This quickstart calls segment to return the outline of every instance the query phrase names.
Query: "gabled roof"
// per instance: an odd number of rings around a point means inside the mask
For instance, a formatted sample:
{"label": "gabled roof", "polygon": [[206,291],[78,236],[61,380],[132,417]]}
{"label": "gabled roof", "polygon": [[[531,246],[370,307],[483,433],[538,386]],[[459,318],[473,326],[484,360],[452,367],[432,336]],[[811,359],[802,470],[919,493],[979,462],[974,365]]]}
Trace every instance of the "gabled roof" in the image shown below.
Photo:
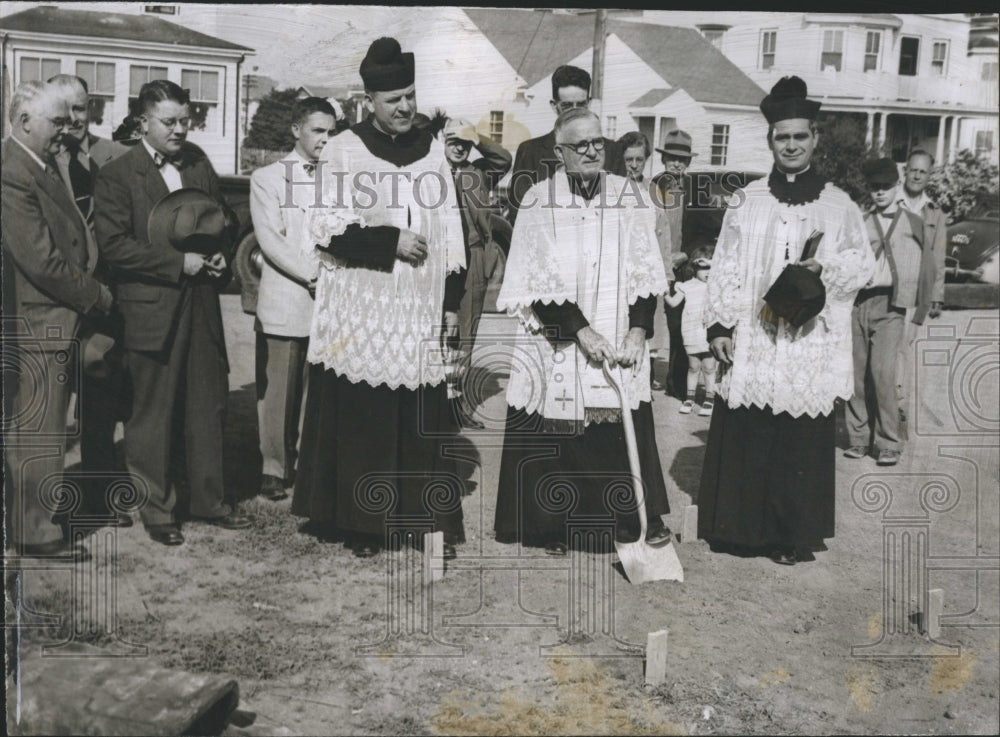
{"label": "gabled roof", "polygon": [[304,84],[298,88],[311,96],[326,98],[347,99],[362,91],[360,87],[353,88],[346,86],[332,86],[309,83]]}
{"label": "gabled roof", "polygon": [[650,108],[655,107],[668,98],[678,89],[665,89],[657,88],[648,91],[629,105],[630,108]]}
{"label": "gabled roof", "polygon": [[[736,104],[756,107],[766,93],[696,30],[655,24],[608,20],[607,31],[615,35],[673,87],[685,89],[695,100],[703,103]],[[530,87],[550,75],[557,67],[593,47],[594,15],[560,14],[544,11],[474,8],[465,8],[464,12]]]}
{"label": "gabled roof", "polygon": [[197,32],[153,16],[68,9],[49,6],[39,6],[0,19],[0,29],[7,31],[17,31],[64,36],[73,36],[147,42],[169,45],[201,47],[211,49],[249,52],[253,49]]}

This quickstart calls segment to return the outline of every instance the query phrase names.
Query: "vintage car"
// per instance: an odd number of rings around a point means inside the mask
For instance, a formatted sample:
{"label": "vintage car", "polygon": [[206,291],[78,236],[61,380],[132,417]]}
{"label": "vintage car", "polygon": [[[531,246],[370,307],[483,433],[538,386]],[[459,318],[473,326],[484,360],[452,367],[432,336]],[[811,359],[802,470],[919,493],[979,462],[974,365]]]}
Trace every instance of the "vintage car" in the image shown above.
{"label": "vintage car", "polygon": [[219,177],[222,193],[231,209],[235,212],[239,222],[234,261],[232,267],[234,277],[225,290],[226,293],[241,294],[242,307],[245,312],[252,314],[256,312],[257,291],[264,257],[254,233],[249,204],[250,177],[246,175],[225,175]]}
{"label": "vintage car", "polygon": [[946,282],[1000,284],[1000,204],[994,196],[992,200],[984,198],[968,217],[949,226],[947,233],[946,271]]}

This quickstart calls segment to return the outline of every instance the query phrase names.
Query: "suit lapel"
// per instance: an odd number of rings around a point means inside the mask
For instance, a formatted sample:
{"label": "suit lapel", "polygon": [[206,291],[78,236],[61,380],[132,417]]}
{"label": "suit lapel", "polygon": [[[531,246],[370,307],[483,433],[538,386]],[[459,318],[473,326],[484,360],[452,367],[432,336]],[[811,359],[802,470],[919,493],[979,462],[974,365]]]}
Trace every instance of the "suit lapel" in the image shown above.
{"label": "suit lapel", "polygon": [[58,170],[54,170],[50,173],[38,167],[36,162],[30,160],[25,163],[28,169],[44,191],[62,207],[68,212],[79,212]]}
{"label": "suit lapel", "polygon": [[144,145],[140,143],[136,147],[137,166],[136,170],[139,178],[144,184],[147,196],[152,205],[158,202],[169,194],[169,190],[154,162]]}
{"label": "suit lapel", "polygon": [[96,259],[96,245],[91,253],[92,236],[84,220],[57,171],[48,172],[40,168],[36,162],[16,143],[8,140],[7,149],[7,158],[14,157],[13,165],[16,161],[16,157],[21,157],[20,165],[26,169],[36,181],[40,189],[44,192],[56,203],[57,209],[70,222],[77,228],[88,250],[88,271],[93,269]]}

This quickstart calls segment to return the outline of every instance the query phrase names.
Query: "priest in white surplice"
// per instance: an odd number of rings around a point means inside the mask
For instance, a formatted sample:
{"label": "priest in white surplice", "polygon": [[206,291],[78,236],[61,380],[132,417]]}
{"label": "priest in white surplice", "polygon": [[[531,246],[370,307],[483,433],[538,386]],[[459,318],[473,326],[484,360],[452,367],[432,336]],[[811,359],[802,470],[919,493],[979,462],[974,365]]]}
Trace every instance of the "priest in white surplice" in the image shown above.
{"label": "priest in white surplice", "polygon": [[648,543],[665,545],[671,537],[659,516],[670,511],[654,435],[646,338],[651,335],[657,296],[668,291],[667,275],[655,234],[655,209],[638,183],[604,172],[604,141],[597,116],[579,108],[560,114],[555,126],[556,154],[562,164],[553,177],[533,186],[523,199],[513,234],[510,254],[498,306],[519,317],[519,329],[507,395],[508,415],[500,473],[495,526],[498,540],[545,547],[549,554],[565,555],[570,538],[567,521],[584,517],[616,519],[619,539],[633,539],[638,529],[634,500],[619,492],[631,485],[619,400],[600,368],[605,360],[621,373],[627,389],[636,430],[649,522]]}
{"label": "priest in white surplice", "polygon": [[412,124],[416,110],[414,55],[402,52],[394,38],[381,38],[372,43],[360,69],[373,115],[332,139],[321,155],[322,207],[311,208],[304,247],[320,261],[307,359],[312,364],[292,513],[309,518],[324,535],[343,536],[358,558],[376,555],[404,517],[412,520],[417,544],[425,516],[445,537],[444,558],[455,557],[454,545],[464,541],[461,502],[464,487],[459,483],[454,460],[442,453],[441,442],[456,431],[446,396],[446,367],[442,359],[442,331],[457,338],[459,305],[464,292],[465,264],[463,231],[453,183],[440,141]]}
{"label": "priest in white surplice", "polygon": [[[809,166],[819,136],[815,121],[820,104],[806,98],[806,84],[796,76],[780,80],[760,105],[770,125],[768,139],[776,163],[768,178],[754,182],[735,194],[723,222],[708,283],[704,317],[712,351],[724,366],[712,418],[699,494],[699,535],[716,549],[739,554],[766,554],[781,565],[809,559],[834,532],[835,462],[835,399],[849,399],[853,392],[851,317],[855,293],[871,278],[874,262],[861,212],[846,194]],[[799,262],[805,242],[816,233],[823,233],[817,253],[801,265],[818,274],[826,289],[826,302],[819,314],[797,328],[765,309],[764,296],[787,264]]]}

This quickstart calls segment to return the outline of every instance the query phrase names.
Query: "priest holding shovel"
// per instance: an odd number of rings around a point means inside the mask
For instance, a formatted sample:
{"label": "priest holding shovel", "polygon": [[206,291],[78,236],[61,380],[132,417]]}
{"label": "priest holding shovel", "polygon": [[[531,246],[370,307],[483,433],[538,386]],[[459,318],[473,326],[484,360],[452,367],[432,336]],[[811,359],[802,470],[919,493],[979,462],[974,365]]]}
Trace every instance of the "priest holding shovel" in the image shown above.
{"label": "priest holding shovel", "polygon": [[[562,164],[553,177],[533,186],[526,195],[514,229],[505,280],[496,303],[520,320],[507,396],[508,412],[500,474],[495,529],[499,541],[543,547],[549,555],[565,555],[574,538],[568,531],[584,518],[615,520],[617,543],[666,547],[672,536],[659,517],[670,510],[654,435],[646,341],[651,333],[657,295],[667,292],[668,283],[655,232],[655,211],[640,188],[604,171],[604,143],[598,118],[584,108],[562,112],[555,124],[555,152]],[[640,475],[648,528],[643,542],[632,481]],[[629,415],[623,419],[623,396]]]}

